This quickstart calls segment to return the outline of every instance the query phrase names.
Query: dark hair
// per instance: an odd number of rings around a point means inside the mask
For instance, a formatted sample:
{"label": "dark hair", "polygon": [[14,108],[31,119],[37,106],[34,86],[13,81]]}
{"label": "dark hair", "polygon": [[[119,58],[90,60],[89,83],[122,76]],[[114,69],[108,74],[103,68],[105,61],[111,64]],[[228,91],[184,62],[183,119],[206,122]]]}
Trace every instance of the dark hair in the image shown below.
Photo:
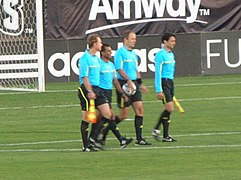
{"label": "dark hair", "polygon": [[97,34],[92,34],[88,36],[87,39],[87,43],[89,46],[90,49],[93,45],[93,44],[97,42],[97,38],[99,37],[99,38],[101,37]]}
{"label": "dark hair", "polygon": [[111,46],[107,44],[103,44],[100,52],[104,52],[105,51],[107,47],[109,47]]}
{"label": "dark hair", "polygon": [[131,30],[127,30],[125,31],[124,31],[123,35],[123,39],[128,39],[130,33],[135,33],[135,32]]}
{"label": "dark hair", "polygon": [[176,39],[176,36],[172,33],[165,33],[162,37],[162,43],[164,43],[164,41],[168,41],[171,37],[175,37]]}

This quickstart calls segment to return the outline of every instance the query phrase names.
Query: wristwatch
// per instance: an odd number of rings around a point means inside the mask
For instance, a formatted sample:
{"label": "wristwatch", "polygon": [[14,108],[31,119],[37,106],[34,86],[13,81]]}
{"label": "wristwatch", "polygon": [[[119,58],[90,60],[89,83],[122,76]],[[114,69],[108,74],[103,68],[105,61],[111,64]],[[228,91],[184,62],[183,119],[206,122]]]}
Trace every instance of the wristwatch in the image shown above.
{"label": "wristwatch", "polygon": [[92,90],[87,90],[88,93],[93,92]]}

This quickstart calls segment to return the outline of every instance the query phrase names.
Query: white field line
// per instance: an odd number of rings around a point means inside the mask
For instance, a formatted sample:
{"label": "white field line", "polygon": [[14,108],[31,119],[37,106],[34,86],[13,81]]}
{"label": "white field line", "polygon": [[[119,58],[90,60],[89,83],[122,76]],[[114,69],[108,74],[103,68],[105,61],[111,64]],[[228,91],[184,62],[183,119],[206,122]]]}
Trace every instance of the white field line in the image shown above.
{"label": "white field line", "polygon": [[[146,147],[148,146],[142,147],[128,147],[125,149],[123,150],[144,150],[161,149],[192,149],[209,148],[240,148],[241,146],[241,144],[234,144],[230,145],[203,145],[185,146],[163,146],[165,147],[157,146],[152,146]],[[80,152],[83,150],[81,149],[20,149],[10,150],[4,149],[6,150],[0,150],[0,153],[4,153],[21,152]],[[119,148],[108,148],[105,150],[122,150]]]}
{"label": "white field line", "polygon": [[[220,83],[203,83],[187,84],[175,84],[176,87],[185,87],[202,86],[209,86],[224,85],[241,84],[241,82],[222,82]],[[77,87],[76,89],[70,90],[48,90],[44,92],[46,93],[54,93],[71,92],[77,92]],[[39,93],[37,92],[9,92],[3,93],[5,92],[1,93],[0,94],[1,95],[5,95],[12,94],[10,95],[17,94],[24,94],[35,93]],[[149,88],[153,88],[155,86],[146,86]]]}
{"label": "white field line", "polygon": [[65,108],[74,107],[78,107],[81,105],[77,104],[70,104],[66,105],[53,105],[39,106],[23,107],[12,107],[0,108],[0,110],[12,110],[27,109],[33,109],[48,108]]}
{"label": "white field line", "polygon": [[209,86],[224,85],[228,85],[237,84],[241,84],[241,80],[240,82],[229,82],[215,83],[202,83],[188,84],[177,84],[174,86],[183,87],[188,87],[191,86],[189,87],[194,86]]}
{"label": "white field line", "polygon": [[0,144],[0,147],[7,147],[18,146],[33,145],[49,144],[57,144],[66,143],[81,142],[80,138],[79,140],[66,140],[54,141],[50,141],[34,142],[26,142],[20,143],[4,144]]}
{"label": "white field line", "polygon": [[[81,142],[82,140],[78,139],[80,140],[65,140],[53,141],[49,141],[33,142],[28,142],[18,143],[4,144],[0,144],[0,147],[8,147],[19,146],[34,145],[51,144],[59,144],[66,143]],[[188,134],[176,135],[173,136],[177,137],[181,137],[198,136],[211,136],[228,135],[234,135],[241,134],[241,132],[222,132],[218,133],[208,133],[192,134]],[[116,138],[108,138],[108,140],[116,140]],[[146,138],[152,138],[151,136],[147,136]]]}
{"label": "white field line", "polygon": [[[0,110],[11,110],[28,109],[32,109],[49,108],[65,108],[74,107],[78,107],[81,105],[77,104],[67,104],[65,105],[54,105],[38,106],[24,107],[18,106],[20,107],[1,107]],[[214,101],[219,100],[236,99],[241,99],[241,96],[228,96],[226,97],[219,97],[203,98],[198,98],[182,99],[177,99],[181,102],[188,101]],[[143,101],[144,104],[157,103],[161,102],[157,100],[154,101]],[[117,103],[112,103],[115,104]]]}

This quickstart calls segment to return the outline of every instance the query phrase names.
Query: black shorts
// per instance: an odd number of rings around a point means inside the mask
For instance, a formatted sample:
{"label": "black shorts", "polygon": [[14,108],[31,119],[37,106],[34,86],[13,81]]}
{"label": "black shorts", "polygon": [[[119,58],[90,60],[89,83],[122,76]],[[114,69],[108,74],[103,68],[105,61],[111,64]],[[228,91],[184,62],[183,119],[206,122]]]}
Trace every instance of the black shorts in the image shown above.
{"label": "black shorts", "polygon": [[[124,100],[121,94],[116,90],[117,98],[117,103],[119,108],[129,107],[132,103],[138,101],[142,101],[142,95],[140,87],[140,85],[136,80],[132,81],[134,80],[131,81],[134,82],[136,86],[136,93],[134,95],[128,96],[128,101],[126,102],[124,102]],[[127,82],[123,80],[118,80],[120,84],[121,87]]]}
{"label": "black shorts", "polygon": [[165,104],[169,102],[173,101],[174,91],[174,83],[172,79],[164,78],[162,78],[162,87],[164,95],[163,103]]}
{"label": "black shorts", "polygon": [[[88,93],[87,90],[83,84],[78,88],[78,96],[80,101],[81,109],[84,111],[88,111],[89,105],[89,100],[87,96]],[[100,88],[96,86],[92,86],[93,90],[94,93],[96,94],[95,105],[96,108],[100,105],[107,103],[108,103],[108,100],[103,93],[103,92]]]}
{"label": "black shorts", "polygon": [[104,95],[107,99],[110,107],[112,110],[111,102],[112,104],[112,90],[102,89],[101,87],[101,90]]}

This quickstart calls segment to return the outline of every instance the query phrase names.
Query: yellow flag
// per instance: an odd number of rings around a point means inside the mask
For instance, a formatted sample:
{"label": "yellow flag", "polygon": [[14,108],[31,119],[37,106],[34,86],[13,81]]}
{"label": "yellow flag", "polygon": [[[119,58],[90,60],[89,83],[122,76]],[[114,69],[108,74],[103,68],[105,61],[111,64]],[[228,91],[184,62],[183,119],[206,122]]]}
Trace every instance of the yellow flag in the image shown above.
{"label": "yellow flag", "polygon": [[86,120],[92,123],[96,123],[97,122],[96,115],[95,103],[94,99],[91,99],[90,101],[89,108],[87,112]]}
{"label": "yellow flag", "polygon": [[179,102],[178,101],[176,97],[174,95],[173,100],[173,101],[177,108],[179,112],[179,113],[184,114],[185,112],[183,108]]}

